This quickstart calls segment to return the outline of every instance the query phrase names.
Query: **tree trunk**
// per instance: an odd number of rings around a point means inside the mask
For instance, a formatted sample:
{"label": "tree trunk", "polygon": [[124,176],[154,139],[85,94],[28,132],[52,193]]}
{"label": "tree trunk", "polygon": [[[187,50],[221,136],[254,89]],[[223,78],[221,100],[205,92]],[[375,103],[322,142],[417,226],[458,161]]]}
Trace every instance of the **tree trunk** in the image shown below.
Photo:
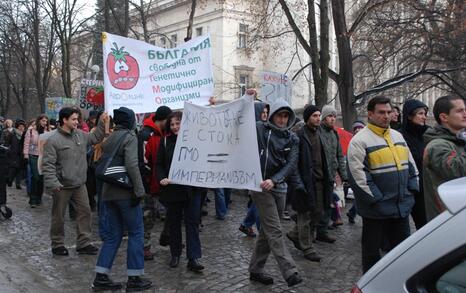
{"label": "tree trunk", "polygon": [[197,2],[197,0],[192,0],[191,7],[191,11],[189,17],[188,25],[187,30],[187,35],[185,39],[185,41],[189,41],[192,37],[192,31],[194,18]]}
{"label": "tree trunk", "polygon": [[349,131],[353,122],[357,119],[357,112],[354,106],[354,86],[352,60],[352,53],[349,36],[347,30],[345,16],[344,0],[332,0],[332,6],[334,25],[336,35],[339,60],[339,73],[338,84],[339,96],[341,107],[344,128]]}

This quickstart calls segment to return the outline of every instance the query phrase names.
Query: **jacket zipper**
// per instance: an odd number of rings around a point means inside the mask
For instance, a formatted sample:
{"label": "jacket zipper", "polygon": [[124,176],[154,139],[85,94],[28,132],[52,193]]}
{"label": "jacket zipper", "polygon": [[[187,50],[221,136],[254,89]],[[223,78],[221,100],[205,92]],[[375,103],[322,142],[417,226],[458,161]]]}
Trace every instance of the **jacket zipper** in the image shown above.
{"label": "jacket zipper", "polygon": [[266,170],[268,159],[269,150],[268,152],[269,147],[269,143],[271,134],[271,130],[269,130],[269,133],[267,138],[266,151],[266,158],[264,166],[264,179],[265,181],[267,177],[266,176]]}

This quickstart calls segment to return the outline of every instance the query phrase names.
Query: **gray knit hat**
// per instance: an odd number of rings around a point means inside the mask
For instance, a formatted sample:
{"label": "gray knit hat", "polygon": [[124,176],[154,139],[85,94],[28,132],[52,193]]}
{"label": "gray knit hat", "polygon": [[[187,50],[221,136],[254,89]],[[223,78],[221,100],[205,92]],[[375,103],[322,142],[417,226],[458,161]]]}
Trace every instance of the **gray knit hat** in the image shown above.
{"label": "gray knit hat", "polygon": [[321,119],[324,120],[327,116],[334,115],[336,116],[337,114],[336,109],[331,105],[326,105],[322,108],[321,115]]}

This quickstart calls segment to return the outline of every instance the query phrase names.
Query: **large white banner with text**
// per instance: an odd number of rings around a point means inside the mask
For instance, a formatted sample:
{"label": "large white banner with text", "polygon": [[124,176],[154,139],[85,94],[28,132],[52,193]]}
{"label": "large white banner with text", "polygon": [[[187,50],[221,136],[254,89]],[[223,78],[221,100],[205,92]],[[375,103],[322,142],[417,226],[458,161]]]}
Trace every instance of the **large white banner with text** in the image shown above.
{"label": "large white banner with text", "polygon": [[214,107],[206,107],[185,103],[181,125],[177,140],[169,176],[171,183],[210,188],[231,188],[261,191],[260,184],[262,180],[258,148],[254,110],[254,103],[251,97],[244,97],[229,103]]}
{"label": "large white banner with text", "polygon": [[105,110],[112,114],[113,110],[123,106],[131,109],[136,113],[144,113],[155,112],[159,106],[165,105],[173,109],[182,109],[184,101],[200,105],[208,105],[208,100],[213,94],[214,87],[211,60],[211,40],[209,36],[198,37],[175,48],[168,49],[155,46],[138,40],[123,37],[103,32],[102,36],[103,46],[105,102]]}

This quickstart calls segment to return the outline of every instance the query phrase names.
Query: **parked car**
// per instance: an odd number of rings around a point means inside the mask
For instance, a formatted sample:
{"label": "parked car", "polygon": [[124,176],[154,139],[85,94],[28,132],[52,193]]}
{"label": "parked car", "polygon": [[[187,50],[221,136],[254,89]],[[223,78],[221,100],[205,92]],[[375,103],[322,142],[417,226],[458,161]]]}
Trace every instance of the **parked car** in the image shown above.
{"label": "parked car", "polygon": [[466,176],[442,184],[438,190],[440,196],[447,209],[388,253],[362,277],[352,289],[352,293],[373,293],[415,292],[466,293]]}

